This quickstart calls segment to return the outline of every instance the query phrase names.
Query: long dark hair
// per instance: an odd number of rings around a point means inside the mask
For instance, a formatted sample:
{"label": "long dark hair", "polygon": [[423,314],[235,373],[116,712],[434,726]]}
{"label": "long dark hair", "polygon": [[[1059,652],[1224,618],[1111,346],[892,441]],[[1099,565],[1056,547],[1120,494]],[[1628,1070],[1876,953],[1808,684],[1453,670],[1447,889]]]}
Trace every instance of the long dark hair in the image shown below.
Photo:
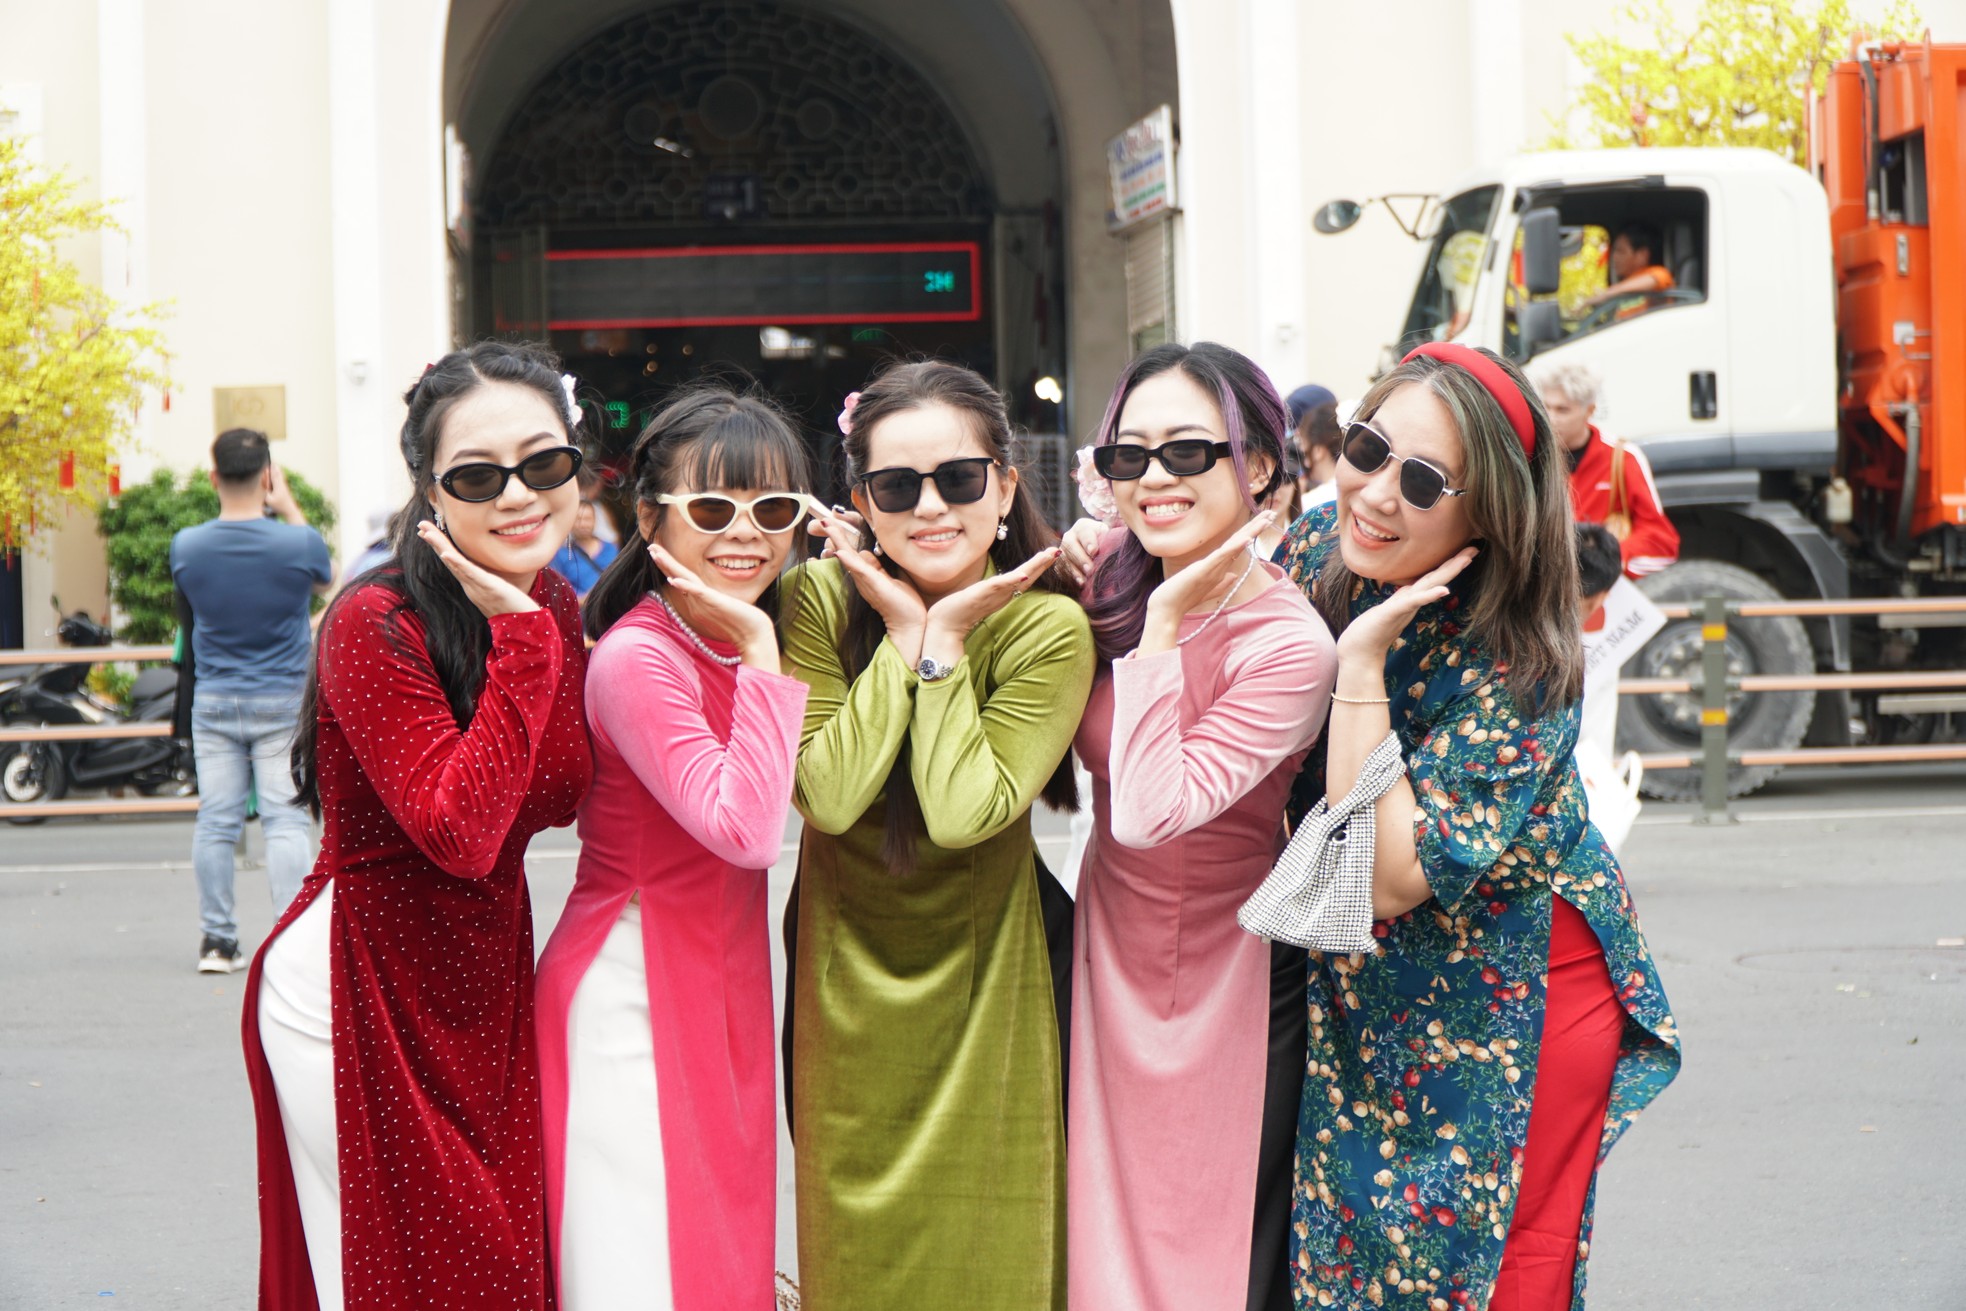
{"label": "long dark hair", "polygon": [[[870,470],[870,437],[885,418],[930,405],[947,406],[965,419],[983,450],[1006,469],[1016,466],[1016,445],[1003,398],[985,379],[970,369],[945,361],[926,360],[893,365],[861,391],[852,415],[851,431],[843,440],[850,483]],[[905,745],[892,768],[886,788],[886,826],[882,854],[891,871],[904,875],[915,869],[915,842],[923,830],[918,801],[909,778],[908,752]],[[992,544],[989,555],[999,572],[1015,568],[1058,540],[1020,482],[1004,520],[1005,536]],[[840,651],[849,683],[868,665],[886,634],[885,621],[849,582],[846,595],[847,615]],[[1068,755],[1042,790],[1042,799],[1055,810],[1076,810],[1079,799]],[[1074,589],[1053,569],[1036,578],[1030,588],[1073,597]],[[891,559],[881,557],[881,566],[898,578],[900,571]]]}
{"label": "long dark hair", "polygon": [[[1529,459],[1499,403],[1468,370],[1427,356],[1416,356],[1390,371],[1361,398],[1356,417],[1369,420],[1395,391],[1407,385],[1421,385],[1442,402],[1453,419],[1466,456],[1466,513],[1483,549],[1455,582],[1454,590],[1468,599],[1464,619],[1470,638],[1504,669],[1511,694],[1539,715],[1581,697],[1580,590],[1566,460],[1536,391],[1513,364],[1492,351],[1482,351],[1528,399],[1535,436],[1535,455]],[[1360,582],[1333,550],[1322,570],[1312,598],[1335,635],[1347,627]]]}
{"label": "long dark hair", "polygon": [[522,342],[484,341],[448,354],[429,366],[404,396],[407,412],[398,441],[413,484],[409,498],[395,520],[392,559],[351,581],[321,620],[289,764],[299,798],[318,815],[320,806],[316,768],[320,651],[345,599],[369,585],[386,587],[398,597],[386,620],[389,640],[397,642],[401,614],[413,611],[423,623],[425,646],[460,731],[470,724],[483,683],[490,644],[490,624],[437,555],[419,536],[416,526],[432,517],[433,463],[446,415],[467,394],[491,382],[528,386],[546,399],[573,442],[573,423],[557,357],[544,346]]}
{"label": "long dark hair", "polygon": [[[1214,399],[1223,419],[1240,495],[1252,514],[1284,476],[1283,442],[1288,426],[1288,410],[1266,373],[1254,361],[1227,346],[1205,341],[1186,346],[1171,342],[1154,347],[1134,359],[1119,376],[1101,424],[1096,444],[1116,443],[1124,403],[1141,383],[1163,373],[1178,369]],[[1110,663],[1140,645],[1148,598],[1162,580],[1161,563],[1129,533],[1100,563],[1086,589],[1086,608],[1100,659]],[[1254,497],[1248,492],[1248,462],[1251,454],[1269,460],[1271,477]]]}
{"label": "long dark hair", "polygon": [[[704,382],[680,390],[649,422],[632,448],[629,477],[637,516],[616,556],[587,595],[582,616],[588,636],[597,639],[662,581],[640,530],[640,511],[644,506],[654,513],[657,524],[668,511],[657,499],[682,487],[810,492],[810,460],[789,419],[769,400],[756,392],[739,393],[720,383]],[[757,603],[776,619],[778,584],[775,579]],[[793,552],[799,552],[807,535],[802,527],[794,531]]]}

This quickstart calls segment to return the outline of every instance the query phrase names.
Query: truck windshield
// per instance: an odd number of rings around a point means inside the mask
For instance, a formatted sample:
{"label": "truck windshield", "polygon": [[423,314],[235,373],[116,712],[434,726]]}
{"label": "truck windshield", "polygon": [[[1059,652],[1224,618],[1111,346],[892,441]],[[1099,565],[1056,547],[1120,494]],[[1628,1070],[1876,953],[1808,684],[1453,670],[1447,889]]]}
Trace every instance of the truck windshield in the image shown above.
{"label": "truck windshield", "polygon": [[1459,333],[1467,322],[1477,278],[1486,252],[1487,234],[1501,190],[1497,186],[1484,186],[1453,197],[1442,206],[1439,220],[1399,342],[1396,357],[1424,342],[1449,339]]}

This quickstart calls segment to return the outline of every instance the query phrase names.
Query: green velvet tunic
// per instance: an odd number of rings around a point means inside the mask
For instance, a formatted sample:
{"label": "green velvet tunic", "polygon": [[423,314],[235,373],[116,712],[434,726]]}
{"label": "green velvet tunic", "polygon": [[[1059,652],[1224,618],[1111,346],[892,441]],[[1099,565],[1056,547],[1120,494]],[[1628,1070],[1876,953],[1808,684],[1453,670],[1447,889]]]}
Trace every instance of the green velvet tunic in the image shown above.
{"label": "green velvet tunic", "polygon": [[[952,676],[923,684],[887,641],[849,685],[840,653],[848,582],[833,559],[803,566],[785,588],[794,608],[784,641],[788,670],[810,688],[794,800],[807,823],[800,854],[793,1016],[792,1089],[801,1284],[805,1311],[917,1311],[930,1307],[1064,1308],[1065,1162],[1058,1027],[1036,881],[1029,809],[1067,751],[1090,689],[1095,657],[1085,614],[1068,597],[1031,591],[976,627]],[[923,819],[914,872],[898,876],[881,860],[887,779],[903,749]]]}

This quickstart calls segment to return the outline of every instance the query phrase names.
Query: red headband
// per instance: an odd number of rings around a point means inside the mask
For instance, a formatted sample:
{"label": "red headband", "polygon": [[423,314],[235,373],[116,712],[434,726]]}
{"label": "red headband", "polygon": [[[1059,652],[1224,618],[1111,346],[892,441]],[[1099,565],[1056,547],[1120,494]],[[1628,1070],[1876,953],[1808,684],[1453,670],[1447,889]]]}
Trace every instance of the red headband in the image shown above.
{"label": "red headband", "polygon": [[1472,348],[1450,343],[1428,343],[1415,348],[1402,359],[1402,364],[1418,356],[1424,356],[1461,367],[1475,378],[1500,406],[1518,438],[1526,456],[1533,460],[1536,447],[1535,429],[1531,407],[1525,395],[1502,368],[1489,358]]}

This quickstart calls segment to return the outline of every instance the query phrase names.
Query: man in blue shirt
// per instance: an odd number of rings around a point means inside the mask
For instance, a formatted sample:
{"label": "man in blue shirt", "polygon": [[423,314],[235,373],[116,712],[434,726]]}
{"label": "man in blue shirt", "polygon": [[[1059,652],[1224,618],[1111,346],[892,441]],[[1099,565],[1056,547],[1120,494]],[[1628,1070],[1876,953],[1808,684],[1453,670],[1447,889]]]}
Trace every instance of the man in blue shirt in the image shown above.
{"label": "man in blue shirt", "polygon": [[236,428],[220,434],[212,446],[212,481],[221,502],[217,519],[176,533],[171,546],[171,572],[192,613],[191,643],[196,672],[191,722],[201,801],[192,844],[202,923],[199,972],[229,973],[244,965],[234,914],[234,851],[254,788],[266,842],[268,874],[276,915],[293,899],[309,867],[312,838],[308,815],[297,801],[288,761],[311,655],[310,597],[333,579],[327,544],[305,520],[260,432]]}
{"label": "man in blue shirt", "polygon": [[584,498],[578,505],[572,532],[550,563],[574,588],[578,596],[585,597],[618,553],[618,546],[598,536],[599,512],[594,500]]}

